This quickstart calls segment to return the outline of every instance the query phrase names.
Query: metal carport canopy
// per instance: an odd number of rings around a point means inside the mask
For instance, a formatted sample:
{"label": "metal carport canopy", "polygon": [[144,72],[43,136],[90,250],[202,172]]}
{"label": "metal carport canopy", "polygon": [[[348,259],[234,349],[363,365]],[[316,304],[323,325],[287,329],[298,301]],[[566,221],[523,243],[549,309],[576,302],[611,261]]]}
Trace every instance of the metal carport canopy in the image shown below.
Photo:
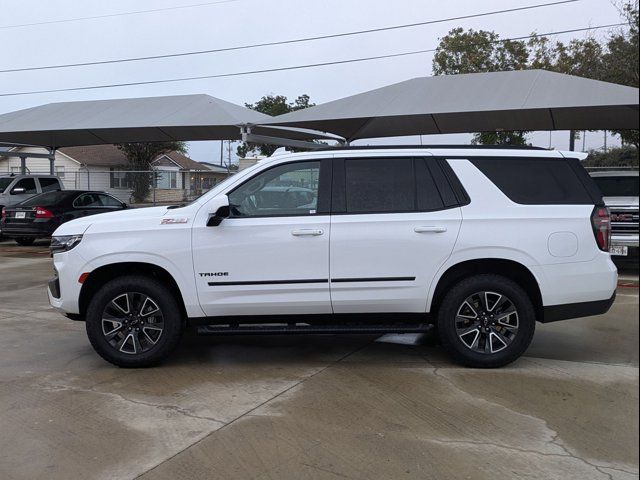
{"label": "metal carport canopy", "polygon": [[518,71],[466,74],[417,78],[276,117],[263,124],[308,128],[334,133],[351,141],[356,139],[424,134],[460,133],[507,130],[572,130],[639,129],[639,89],[541,70]]}
{"label": "metal carport canopy", "polygon": [[300,140],[335,137],[299,129],[253,126],[259,123],[264,123],[272,117],[217,98],[202,94],[190,95],[53,103],[0,115],[0,142],[41,146],[56,149],[62,147],[137,142],[218,140],[238,140],[242,138],[240,127],[250,128],[253,134]]}

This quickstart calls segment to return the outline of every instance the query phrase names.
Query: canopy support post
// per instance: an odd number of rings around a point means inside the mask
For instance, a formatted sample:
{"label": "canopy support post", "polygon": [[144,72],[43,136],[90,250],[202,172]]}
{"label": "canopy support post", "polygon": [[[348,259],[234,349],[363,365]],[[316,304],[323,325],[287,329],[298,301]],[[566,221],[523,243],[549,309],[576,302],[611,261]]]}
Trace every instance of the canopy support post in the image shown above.
{"label": "canopy support post", "polygon": [[50,148],[49,151],[50,172],[50,176],[55,174],[55,161],[56,149],[54,148]]}
{"label": "canopy support post", "polygon": [[21,175],[25,175],[26,173],[26,155],[20,155],[20,171]]}
{"label": "canopy support post", "polygon": [[569,151],[575,151],[575,138],[576,134],[575,130],[570,130]]}

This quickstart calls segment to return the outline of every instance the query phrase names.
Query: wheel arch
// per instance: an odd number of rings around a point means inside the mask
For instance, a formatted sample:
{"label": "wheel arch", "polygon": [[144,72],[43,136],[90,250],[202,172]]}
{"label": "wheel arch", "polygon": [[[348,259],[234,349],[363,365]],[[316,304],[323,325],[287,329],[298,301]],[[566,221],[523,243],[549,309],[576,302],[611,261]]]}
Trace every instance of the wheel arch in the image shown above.
{"label": "wheel arch", "polygon": [[541,290],[535,275],[523,264],[513,260],[497,258],[486,258],[463,261],[451,266],[440,276],[431,299],[429,311],[435,315],[443,299],[450,287],[467,277],[482,274],[494,274],[503,276],[512,280],[522,287],[529,296],[534,307],[537,320],[543,320],[544,314]]}
{"label": "wheel arch", "polygon": [[119,262],[102,266],[92,271],[83,282],[79,297],[79,306],[80,316],[84,317],[86,313],[90,300],[98,289],[107,282],[116,278],[133,274],[153,278],[159,281],[172,292],[179,306],[184,319],[186,320],[187,314],[185,303],[180,289],[175,279],[166,269],[154,264],[142,262]]}

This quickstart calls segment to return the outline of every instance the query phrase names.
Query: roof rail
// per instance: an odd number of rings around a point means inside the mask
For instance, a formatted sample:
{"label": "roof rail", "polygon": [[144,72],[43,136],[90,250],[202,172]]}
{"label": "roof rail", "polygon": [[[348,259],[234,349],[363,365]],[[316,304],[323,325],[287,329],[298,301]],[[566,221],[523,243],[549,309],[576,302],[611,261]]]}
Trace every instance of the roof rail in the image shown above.
{"label": "roof rail", "polygon": [[480,150],[485,149],[523,150],[537,150],[539,151],[550,150],[542,147],[528,146],[504,145],[480,145],[458,144],[447,144],[443,145],[367,145],[359,146],[355,145],[345,146],[332,146],[324,147],[314,150],[317,151],[345,150],[369,150],[392,149],[476,149]]}

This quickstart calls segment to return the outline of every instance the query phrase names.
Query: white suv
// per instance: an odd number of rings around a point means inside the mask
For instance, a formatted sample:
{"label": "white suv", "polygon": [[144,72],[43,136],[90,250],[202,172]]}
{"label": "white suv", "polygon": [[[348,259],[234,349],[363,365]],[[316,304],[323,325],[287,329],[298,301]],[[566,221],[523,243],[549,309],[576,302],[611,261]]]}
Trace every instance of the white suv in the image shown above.
{"label": "white suv", "polygon": [[605,313],[613,303],[618,274],[608,252],[610,237],[609,214],[592,179],[570,153],[532,149],[454,147],[370,148],[362,147],[273,156],[233,176],[188,206],[159,207],[98,215],[65,223],[55,232],[51,247],[57,276],[49,283],[50,303],[71,318],[85,321],[90,343],[103,358],[119,366],[146,366],[160,362],[177,346],[183,330],[192,325],[204,334],[343,333],[422,332],[435,325],[442,344],[457,362],[476,367],[502,367],[522,355],[532,340],[536,321],[545,322]]}

